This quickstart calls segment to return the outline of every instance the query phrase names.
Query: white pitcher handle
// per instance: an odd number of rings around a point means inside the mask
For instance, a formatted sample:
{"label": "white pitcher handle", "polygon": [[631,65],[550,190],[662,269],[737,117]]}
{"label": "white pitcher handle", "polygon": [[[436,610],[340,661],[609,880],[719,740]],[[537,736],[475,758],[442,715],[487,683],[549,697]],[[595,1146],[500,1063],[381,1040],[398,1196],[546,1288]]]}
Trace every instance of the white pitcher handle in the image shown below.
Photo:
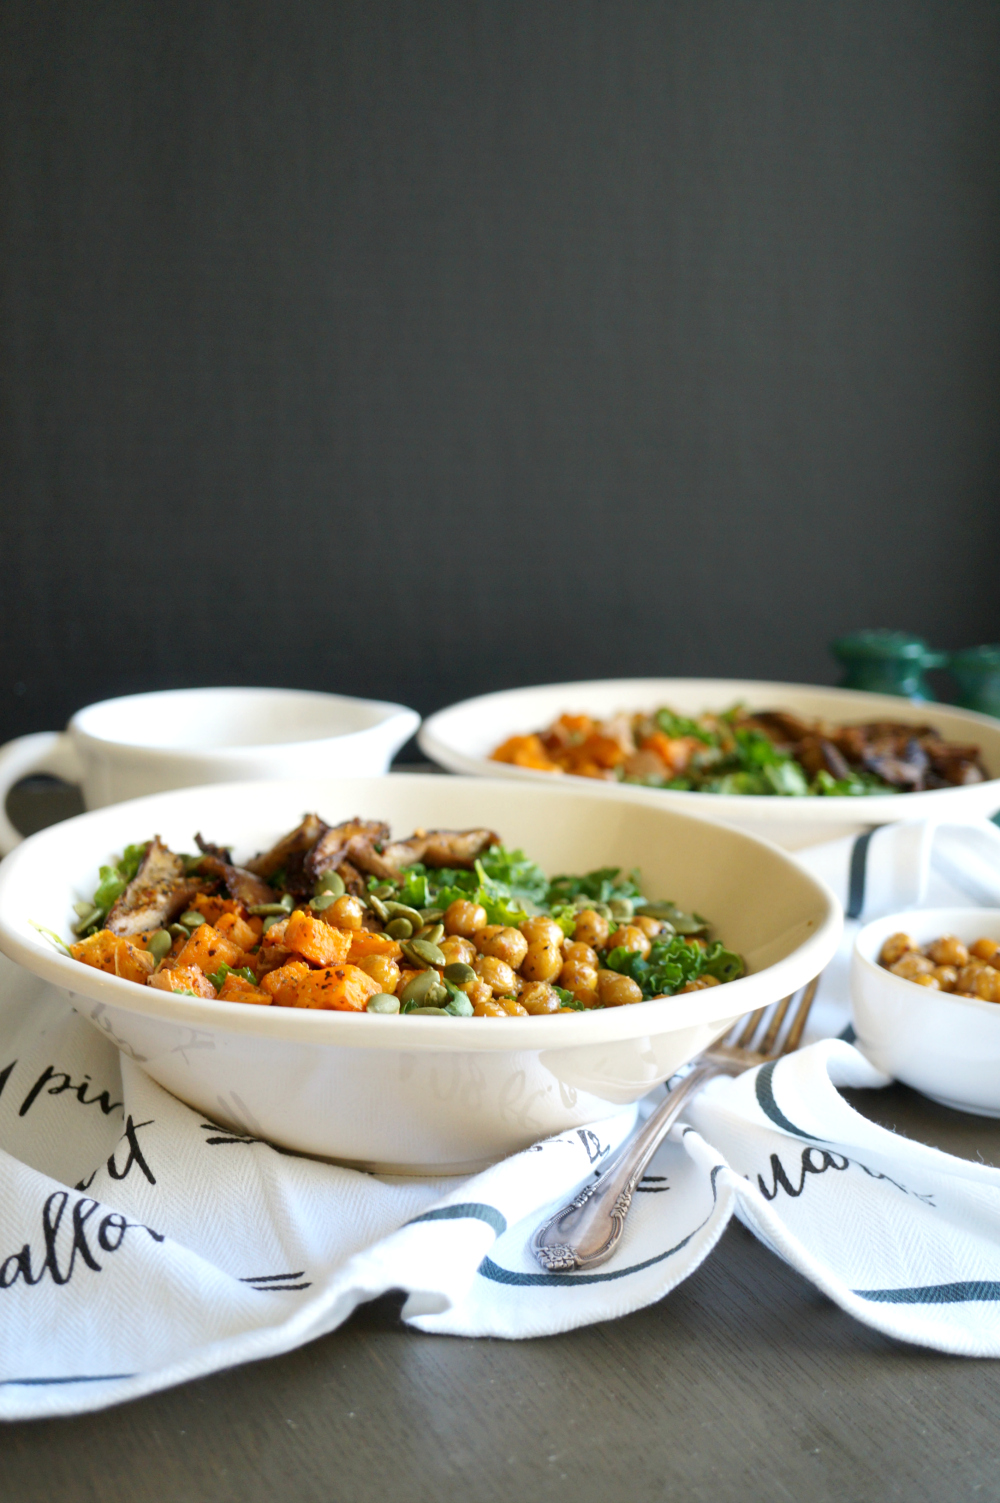
{"label": "white pitcher handle", "polygon": [[79,782],[82,776],[82,769],[70,737],[66,732],[41,732],[17,738],[0,747],[0,855],[6,854],[24,839],[6,815],[6,801],[12,787],[22,779],[36,773],[50,774],[70,782]]}

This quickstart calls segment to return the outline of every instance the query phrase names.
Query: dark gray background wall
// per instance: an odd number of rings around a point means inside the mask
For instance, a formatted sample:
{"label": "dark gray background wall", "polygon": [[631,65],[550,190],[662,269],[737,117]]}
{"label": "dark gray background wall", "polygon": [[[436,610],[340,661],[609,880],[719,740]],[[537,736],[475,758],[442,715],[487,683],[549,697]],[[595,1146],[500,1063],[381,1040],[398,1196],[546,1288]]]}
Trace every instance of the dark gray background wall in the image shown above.
{"label": "dark gray background wall", "polygon": [[196,0],[3,0],[0,36],[3,166],[0,250],[3,471],[0,735],[58,724],[81,702],[142,687],[228,681],[314,686],[398,698],[425,710],[478,690],[565,676],[702,673],[831,680],[826,640],[857,624],[903,624],[951,646],[997,638],[1000,336],[1000,5],[982,0]]}

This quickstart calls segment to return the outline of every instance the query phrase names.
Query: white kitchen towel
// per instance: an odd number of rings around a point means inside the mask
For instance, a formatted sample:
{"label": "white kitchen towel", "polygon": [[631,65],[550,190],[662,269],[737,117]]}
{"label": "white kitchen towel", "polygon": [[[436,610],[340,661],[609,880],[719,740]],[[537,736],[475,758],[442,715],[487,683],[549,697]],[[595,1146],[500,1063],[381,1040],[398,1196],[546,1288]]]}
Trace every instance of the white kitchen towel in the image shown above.
{"label": "white kitchen towel", "polygon": [[[241,1362],[281,1352],[337,1327],[359,1303],[392,1289],[405,1291],[404,1319],[427,1331],[515,1338],[547,1334],[627,1313],[663,1297],[707,1257],[734,1213],[845,1310],[888,1334],[955,1353],[1000,1356],[1000,1172],[907,1141],[860,1118],[837,1093],[837,1085],[878,1086],[886,1082],[849,1043],[829,1038],[737,1081],[714,1081],[691,1107],[641,1184],[621,1249],[595,1273],[545,1274],[526,1249],[534,1227],[600,1170],[634,1124],[635,1110],[544,1142],[472,1178],[432,1180],[376,1177],[315,1162],[221,1128],[159,1088],[43,983],[0,958],[0,1418],[22,1418],[98,1408]],[[1000,832],[987,826],[895,827],[812,851],[804,857],[862,918],[915,902],[1000,902]],[[822,1004],[832,1031],[847,1017],[835,967]]]}

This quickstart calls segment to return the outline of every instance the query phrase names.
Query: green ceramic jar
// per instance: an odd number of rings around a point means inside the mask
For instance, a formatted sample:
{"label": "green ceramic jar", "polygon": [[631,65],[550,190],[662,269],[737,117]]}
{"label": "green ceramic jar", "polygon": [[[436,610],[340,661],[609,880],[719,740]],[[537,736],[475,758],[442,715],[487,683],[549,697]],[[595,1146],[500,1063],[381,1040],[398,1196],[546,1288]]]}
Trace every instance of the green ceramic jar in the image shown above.
{"label": "green ceramic jar", "polygon": [[934,696],[924,677],[926,670],[945,666],[948,661],[947,655],[933,651],[923,639],[908,633],[883,629],[864,629],[839,638],[829,645],[844,670],[841,687],[903,697],[918,702],[932,700]]}

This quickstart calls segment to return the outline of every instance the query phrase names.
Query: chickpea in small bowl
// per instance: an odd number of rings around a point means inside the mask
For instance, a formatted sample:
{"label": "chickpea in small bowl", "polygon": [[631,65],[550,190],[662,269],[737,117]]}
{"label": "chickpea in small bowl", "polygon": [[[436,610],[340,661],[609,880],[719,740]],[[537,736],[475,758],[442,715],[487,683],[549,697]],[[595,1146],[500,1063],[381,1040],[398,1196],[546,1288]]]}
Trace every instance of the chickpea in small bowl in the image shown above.
{"label": "chickpea in small bowl", "polygon": [[851,965],[851,1004],[858,1046],[877,1067],[942,1104],[983,1115],[1000,1116],[1000,941],[1000,910],[970,908],[917,910],[888,916],[864,926],[857,935]]}

